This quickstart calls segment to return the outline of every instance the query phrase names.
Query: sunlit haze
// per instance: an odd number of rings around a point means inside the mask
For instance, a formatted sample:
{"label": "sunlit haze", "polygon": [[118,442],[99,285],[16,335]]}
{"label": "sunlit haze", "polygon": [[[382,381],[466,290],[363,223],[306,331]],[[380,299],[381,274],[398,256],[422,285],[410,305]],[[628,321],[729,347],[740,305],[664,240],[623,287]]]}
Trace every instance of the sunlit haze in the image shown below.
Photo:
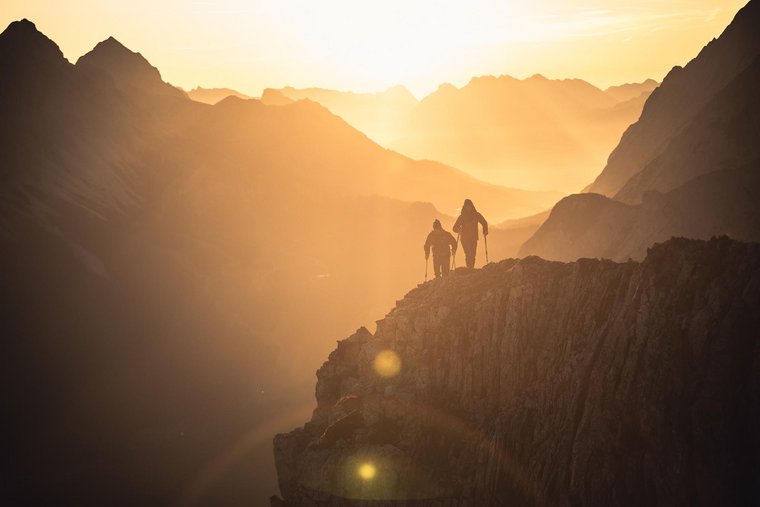
{"label": "sunlit haze", "polygon": [[760,0],[267,0],[0,0],[0,315],[5,442],[0,505],[152,506],[517,505],[759,505],[760,425]]}
{"label": "sunlit haze", "polygon": [[5,0],[0,17],[3,25],[26,16],[58,44],[71,62],[111,35],[148,58],[169,82],[184,87],[231,87],[255,96],[265,87],[312,86],[370,92],[402,83],[419,97],[432,91],[443,81],[463,85],[474,75],[505,74],[523,78],[538,72],[551,78],[579,77],[601,87],[648,78],[661,79],[673,65],[687,63],[709,39],[718,36],[745,0],[627,0],[570,2],[563,0],[475,0],[460,2],[389,0],[369,3],[344,0],[267,2],[259,0],[173,0],[157,2],[148,0],[53,2],[37,0]]}

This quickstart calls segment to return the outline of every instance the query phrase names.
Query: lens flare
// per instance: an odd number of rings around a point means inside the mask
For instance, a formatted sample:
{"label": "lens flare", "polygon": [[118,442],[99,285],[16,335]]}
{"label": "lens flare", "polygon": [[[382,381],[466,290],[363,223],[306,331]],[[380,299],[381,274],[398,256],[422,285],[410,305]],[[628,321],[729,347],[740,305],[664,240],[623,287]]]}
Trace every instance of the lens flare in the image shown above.
{"label": "lens flare", "polygon": [[376,474],[376,468],[373,464],[369,463],[365,463],[360,466],[358,470],[358,474],[362,479],[366,481],[370,480],[374,478]]}
{"label": "lens flare", "polygon": [[376,373],[382,377],[388,378],[396,376],[400,372],[401,366],[401,361],[398,355],[391,350],[385,350],[376,355],[373,365]]}

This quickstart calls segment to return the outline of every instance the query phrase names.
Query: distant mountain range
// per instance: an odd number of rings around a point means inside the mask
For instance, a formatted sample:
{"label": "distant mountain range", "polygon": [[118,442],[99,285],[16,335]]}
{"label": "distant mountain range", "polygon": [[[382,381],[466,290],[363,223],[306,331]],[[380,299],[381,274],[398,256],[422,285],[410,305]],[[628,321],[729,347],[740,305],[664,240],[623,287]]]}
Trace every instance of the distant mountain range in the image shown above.
{"label": "distant mountain range", "polygon": [[288,100],[294,101],[306,99],[319,103],[377,142],[386,147],[390,147],[390,142],[394,137],[394,133],[405,120],[407,116],[418,103],[417,99],[403,86],[397,86],[380,93],[361,93],[347,92],[317,88],[298,89],[291,87],[264,90],[262,100],[265,104],[279,105]]}
{"label": "distant mountain range", "polygon": [[402,86],[376,94],[357,94],[316,88],[304,89],[285,88],[265,90],[261,100],[274,106],[305,98],[318,102],[381,144],[415,158],[437,160],[462,169],[484,180],[520,188],[557,189],[569,192],[580,190],[603,166],[607,156],[627,127],[637,119],[648,96],[659,84],[653,80],[601,90],[582,80],[551,80],[538,75],[521,81],[508,76],[475,78],[462,89],[446,84],[419,102]]}
{"label": "distant mountain range", "polygon": [[760,4],[754,0],[742,9],[720,37],[712,41],[685,68],[675,67],[647,101],[640,119],[629,128],[611,155],[607,166],[588,189],[589,194],[568,196],[555,206],[549,218],[521,250],[521,255],[533,254],[552,259],[573,260],[579,257],[605,257],[621,260],[629,258],[642,259],[651,244],[676,236],[705,239],[715,235],[725,235],[744,241],[760,241],[760,120],[760,30]]}
{"label": "distant mountain range", "polygon": [[629,83],[621,85],[608,87],[608,88],[604,90],[606,94],[621,102],[639,98],[643,95],[648,96],[653,90],[659,86],[658,82],[652,79],[648,79],[641,83]]}
{"label": "distant mountain range", "polygon": [[233,89],[225,88],[207,88],[197,87],[187,92],[187,93],[190,98],[196,101],[212,105],[216,104],[228,96],[232,96],[243,99],[249,99],[250,97]]}
{"label": "distant mountain range", "polygon": [[482,179],[503,184],[507,182],[521,188],[552,188],[570,192],[580,190],[586,181],[602,167],[606,156],[628,126],[637,119],[647,95],[646,91],[634,98],[622,101],[582,80],[552,80],[537,75],[522,81],[508,76],[475,78],[462,88],[445,85],[421,101],[390,146],[410,156],[435,159],[461,168]]}

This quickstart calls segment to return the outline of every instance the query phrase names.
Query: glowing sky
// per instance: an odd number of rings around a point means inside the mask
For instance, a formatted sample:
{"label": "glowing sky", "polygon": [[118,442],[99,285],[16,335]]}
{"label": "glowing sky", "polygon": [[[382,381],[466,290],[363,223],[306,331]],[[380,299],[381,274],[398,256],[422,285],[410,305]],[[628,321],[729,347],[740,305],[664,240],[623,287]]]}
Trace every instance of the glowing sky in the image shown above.
{"label": "glowing sky", "polygon": [[3,28],[11,21],[25,17],[36,23],[39,29],[58,43],[67,58],[73,61],[110,35],[142,54],[161,70],[164,79],[185,88],[226,86],[256,96],[267,86],[319,86],[347,90],[379,90],[402,83],[420,97],[446,81],[460,86],[476,75],[505,74],[523,78],[538,72],[552,78],[579,77],[600,86],[636,81],[650,77],[660,80],[673,65],[687,63],[712,37],[717,37],[747,0],[469,0],[460,2],[427,0],[386,0],[371,2],[363,0],[108,0],[0,0],[0,22]]}

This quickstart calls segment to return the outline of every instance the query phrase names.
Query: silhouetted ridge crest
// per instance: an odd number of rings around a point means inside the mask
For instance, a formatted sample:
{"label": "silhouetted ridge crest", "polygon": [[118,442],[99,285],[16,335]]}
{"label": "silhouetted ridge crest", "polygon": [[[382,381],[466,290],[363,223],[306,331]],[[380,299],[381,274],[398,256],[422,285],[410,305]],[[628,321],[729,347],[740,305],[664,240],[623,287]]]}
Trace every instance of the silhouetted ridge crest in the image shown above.
{"label": "silhouetted ridge crest", "polygon": [[112,36],[97,44],[91,51],[79,58],[76,65],[83,68],[94,67],[104,72],[112,78],[117,87],[125,91],[132,91],[136,90],[154,93],[175,95],[179,97],[186,96],[183,92],[163,81],[158,69],[152,65],[141,53],[132,51]]}
{"label": "silhouetted ridge crest", "polygon": [[51,40],[37,29],[34,23],[27,19],[11,22],[0,35],[0,63],[3,67],[0,73],[8,78],[10,72],[19,72],[22,67],[33,67],[68,63],[57,44]]}
{"label": "silhouetted ridge crest", "polygon": [[676,66],[668,74],[661,85],[652,93],[645,105],[639,120],[628,129],[611,155],[603,171],[589,187],[588,191],[613,196],[620,190],[627,180],[641,170],[667,147],[669,138],[690,121],[711,98],[751,64],[760,51],[760,2],[752,0],[736,14],[735,18],[719,37],[709,42],[696,57],[683,67]]}

